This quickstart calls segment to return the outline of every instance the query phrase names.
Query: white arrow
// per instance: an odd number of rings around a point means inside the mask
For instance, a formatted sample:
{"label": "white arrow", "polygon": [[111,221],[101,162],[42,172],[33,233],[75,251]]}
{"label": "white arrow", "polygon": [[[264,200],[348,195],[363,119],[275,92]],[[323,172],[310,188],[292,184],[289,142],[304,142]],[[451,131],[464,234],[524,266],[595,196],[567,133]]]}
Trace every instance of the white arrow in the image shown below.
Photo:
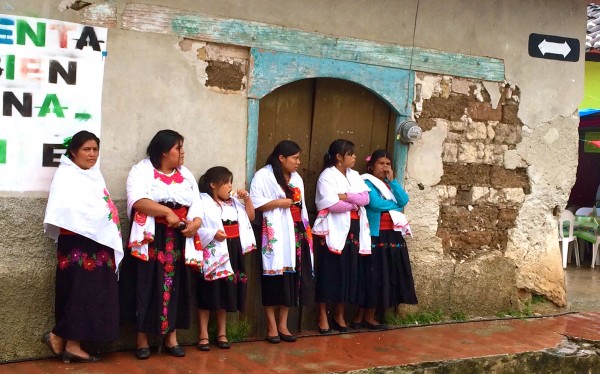
{"label": "white arrow", "polygon": [[546,53],[563,55],[564,58],[570,53],[571,49],[566,41],[563,43],[548,42],[545,38],[538,46],[542,54],[545,55]]}

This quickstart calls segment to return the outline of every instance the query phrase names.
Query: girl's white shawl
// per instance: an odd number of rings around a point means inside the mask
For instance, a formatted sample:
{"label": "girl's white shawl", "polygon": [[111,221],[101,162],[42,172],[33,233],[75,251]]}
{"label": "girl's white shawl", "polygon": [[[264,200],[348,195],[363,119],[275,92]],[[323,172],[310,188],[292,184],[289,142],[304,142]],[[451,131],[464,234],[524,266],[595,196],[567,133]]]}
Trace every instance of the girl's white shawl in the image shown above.
{"label": "girl's white shawl", "polygon": [[88,169],[82,169],[67,157],[63,155],[60,160],[60,164],[53,177],[44,220],[44,229],[46,234],[57,242],[60,232],[60,228],[79,234],[114,250],[115,263],[117,271],[119,264],[123,257],[123,246],[117,209],[110,197],[103,177],[100,171],[98,162],[92,167]]}
{"label": "girl's white shawl", "polygon": [[[407,219],[405,215],[402,212],[395,210],[388,211],[394,225],[394,231],[400,231],[403,236],[408,236],[412,237],[412,233]],[[387,187],[383,181],[376,177],[370,174],[366,173],[362,175],[363,180],[367,180],[372,183],[386,200],[397,201],[391,190]]]}
{"label": "girl's white shawl", "polygon": [[[263,216],[261,245],[262,249],[263,275],[279,275],[285,272],[294,272],[296,264],[296,241],[294,229],[294,222],[289,208],[277,208],[262,212]],[[271,165],[267,165],[256,172],[251,184],[250,196],[256,209],[274,200],[286,198],[285,193],[276,181]],[[292,172],[290,178],[289,184],[300,189],[302,197],[302,205],[301,216],[305,229],[309,232],[308,217],[304,194],[304,186],[301,176],[296,172]],[[308,240],[311,247],[311,265],[313,262],[312,241]]]}
{"label": "girl's white shawl", "polygon": [[[127,214],[129,219],[132,220],[133,204],[139,200],[146,198],[152,200],[151,193],[151,189],[154,182],[154,168],[148,157],[132,167],[127,180]],[[129,241],[129,245],[133,256],[148,262],[148,244],[154,240],[155,228],[155,218],[152,216],[147,216],[143,219],[138,220],[138,213],[133,220]],[[186,196],[186,200],[192,201],[188,208],[187,220],[202,216],[200,210],[199,192],[196,180],[190,171],[184,166],[180,166],[178,169],[182,176],[191,184],[192,188],[187,193],[191,195]],[[199,266],[203,259],[202,251],[200,249],[200,245],[195,246],[195,242],[196,237],[186,238],[185,247],[185,263],[187,264]],[[175,201],[181,203],[181,201]]]}
{"label": "girl's white shawl", "polygon": [[[370,190],[357,172],[348,168],[345,176],[334,166],[324,169],[318,179],[315,200],[318,212],[313,228],[313,234],[325,236],[327,245],[330,251],[339,254],[343,251],[349,231],[351,223],[350,212],[338,213],[331,213],[327,208],[337,203],[339,200],[338,194],[349,193],[360,193]],[[360,205],[359,210],[360,223],[359,248],[359,254],[371,254],[371,242],[369,226],[365,208]]]}
{"label": "girl's white shawl", "polygon": [[[203,259],[201,265],[201,270],[206,280],[214,280],[227,277],[233,274],[226,240],[220,241],[214,239],[215,235],[218,230],[224,230],[221,215],[221,209],[218,204],[211,196],[205,193],[200,193],[200,199],[202,215],[202,225],[198,231],[201,243],[203,243]],[[242,252],[244,254],[256,249],[256,242],[252,228],[244,206],[234,198],[232,198],[237,214]]]}

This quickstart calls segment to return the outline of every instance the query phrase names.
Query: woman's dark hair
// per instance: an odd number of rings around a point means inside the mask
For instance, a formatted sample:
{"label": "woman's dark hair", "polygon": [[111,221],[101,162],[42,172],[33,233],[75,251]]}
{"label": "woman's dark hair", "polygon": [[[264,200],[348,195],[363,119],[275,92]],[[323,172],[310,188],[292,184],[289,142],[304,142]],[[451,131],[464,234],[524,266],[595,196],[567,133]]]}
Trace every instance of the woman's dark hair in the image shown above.
{"label": "woman's dark hair", "polygon": [[213,190],[210,185],[212,183],[217,184],[215,185],[220,186],[230,181],[233,181],[233,175],[231,171],[225,167],[221,166],[216,166],[208,169],[205,174],[201,176],[198,182],[200,191],[208,194],[214,198]]}
{"label": "woman's dark hair", "polygon": [[176,131],[166,129],[168,130],[161,130],[157,132],[148,145],[146,153],[149,157],[152,164],[156,169],[160,168],[161,161],[163,154],[167,153],[177,144],[184,141],[184,137]]}
{"label": "woman's dark hair", "polygon": [[374,151],[371,155],[369,160],[366,165],[368,174],[372,174],[374,164],[375,164],[378,159],[383,157],[388,158],[391,162],[392,158],[392,157],[387,150],[379,149]]}
{"label": "woman's dark hair", "polygon": [[300,152],[301,150],[300,146],[296,143],[292,141],[288,140],[283,140],[277,144],[272,152],[268,157],[266,163],[267,165],[271,165],[275,177],[278,183],[281,187],[285,193],[287,198],[293,198],[293,194],[285,180],[281,166],[281,162],[279,160],[279,156],[288,157],[296,154]]}
{"label": "woman's dark hair", "polygon": [[323,167],[322,170],[332,166],[336,165],[337,161],[336,155],[339,154],[343,156],[348,155],[354,154],[354,143],[348,140],[344,139],[337,139],[331,143],[327,152],[324,157]]}
{"label": "woman's dark hair", "polygon": [[100,141],[98,137],[94,134],[88,131],[80,131],[74,135],[72,137],[71,141],[67,147],[65,155],[70,159],[72,159],[75,157],[75,153],[89,140],[94,140],[100,148]]}

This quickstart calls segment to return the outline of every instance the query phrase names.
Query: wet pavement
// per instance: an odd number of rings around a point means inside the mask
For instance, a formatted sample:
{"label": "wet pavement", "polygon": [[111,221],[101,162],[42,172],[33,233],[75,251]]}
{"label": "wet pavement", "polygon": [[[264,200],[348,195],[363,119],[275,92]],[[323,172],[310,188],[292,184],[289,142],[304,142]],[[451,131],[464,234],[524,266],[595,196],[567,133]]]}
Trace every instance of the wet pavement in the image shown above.
{"label": "wet pavement", "polygon": [[0,365],[0,373],[7,374],[64,373],[215,373],[312,373],[348,371],[380,367],[396,367],[427,362],[445,361],[545,351],[557,348],[567,340],[589,342],[596,346],[600,346],[600,303],[597,296],[600,291],[600,269],[569,267],[566,277],[570,310],[578,311],[552,316],[522,319],[498,319],[446,324],[398,328],[382,332],[359,332],[323,336],[316,334],[300,337],[296,343],[271,344],[264,341],[253,341],[233,344],[230,350],[222,350],[213,345],[210,352],[198,352],[194,346],[186,346],[186,358],[175,358],[153,350],[151,358],[145,361],[136,360],[131,351],[104,354],[101,362],[90,364],[73,363],[65,364],[55,359],[31,361]]}

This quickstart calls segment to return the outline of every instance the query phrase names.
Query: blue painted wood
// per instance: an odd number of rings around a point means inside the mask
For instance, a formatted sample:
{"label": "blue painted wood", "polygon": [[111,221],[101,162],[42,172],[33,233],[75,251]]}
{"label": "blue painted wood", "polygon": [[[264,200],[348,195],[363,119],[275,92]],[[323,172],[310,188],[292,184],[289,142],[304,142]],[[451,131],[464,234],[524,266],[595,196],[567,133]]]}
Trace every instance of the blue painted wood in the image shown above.
{"label": "blue painted wood", "polygon": [[287,53],[262,50],[252,48],[251,55],[253,62],[250,77],[249,97],[259,99],[279,87],[294,81],[307,78],[328,77],[348,80],[359,84],[369,89],[390,105],[397,114],[409,115],[412,111],[411,101],[414,82],[413,73],[404,70],[386,67],[367,65],[359,63]]}
{"label": "blue painted wood", "polygon": [[246,186],[248,189],[256,168],[257,146],[258,142],[259,100],[250,98],[248,100],[248,123],[246,167]]}
{"label": "blue painted wood", "polygon": [[[406,165],[408,156],[408,152],[409,144],[402,142],[397,137],[394,143],[394,149],[393,153],[394,163],[394,171],[395,179],[399,182],[401,186],[404,186]],[[411,118],[407,116],[403,116],[399,115],[396,120],[396,133],[401,123]]]}
{"label": "blue painted wood", "polygon": [[220,43],[267,49],[282,52],[298,53],[311,56],[358,62],[368,64],[494,81],[502,81],[504,77],[504,62],[499,59],[446,52],[416,47],[394,45],[359,39],[339,37],[275,25],[238,19],[223,18],[161,6],[127,3],[122,16],[122,29],[169,34],[175,34],[184,37]]}

